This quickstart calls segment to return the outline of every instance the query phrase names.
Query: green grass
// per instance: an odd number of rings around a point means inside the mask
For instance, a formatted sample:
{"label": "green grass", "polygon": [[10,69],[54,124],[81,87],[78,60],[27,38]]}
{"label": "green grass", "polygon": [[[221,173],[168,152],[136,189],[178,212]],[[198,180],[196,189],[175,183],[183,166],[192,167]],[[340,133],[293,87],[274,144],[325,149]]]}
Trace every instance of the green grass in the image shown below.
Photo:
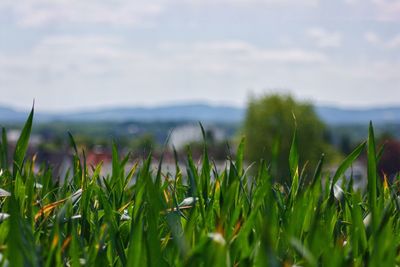
{"label": "green grass", "polygon": [[[1,265],[16,266],[255,266],[399,266],[400,230],[399,203],[396,186],[381,182],[376,170],[378,157],[371,124],[368,139],[346,158],[330,180],[336,182],[362,153],[366,151],[368,155],[368,185],[366,193],[354,192],[351,186],[346,186],[341,194],[335,194],[334,183],[322,183],[327,178],[323,170],[323,156],[312,178],[306,180],[301,171],[304,166],[298,166],[299,158],[295,135],[288,161],[292,178],[292,185],[277,184],[269,172],[269,163],[261,161],[258,165],[258,171],[248,172],[243,161],[243,141],[238,147],[236,159],[229,162],[223,171],[218,172],[209,158],[205,143],[203,158],[199,165],[195,163],[189,153],[186,159],[186,170],[180,169],[177,163],[175,176],[152,169],[152,156],[127,171],[128,157],[120,158],[116,146],[113,145],[112,173],[106,177],[100,176],[101,166],[86,166],[84,152],[78,151],[71,135],[70,140],[74,150],[72,179],[64,184],[56,184],[49,169],[43,166],[39,172],[34,172],[34,160],[25,157],[33,118],[33,110],[17,143],[12,163],[7,162],[7,138],[4,132],[0,149],[1,177],[0,186],[4,191],[0,191],[1,210],[0,237]],[[134,178],[136,183],[129,183]]]}

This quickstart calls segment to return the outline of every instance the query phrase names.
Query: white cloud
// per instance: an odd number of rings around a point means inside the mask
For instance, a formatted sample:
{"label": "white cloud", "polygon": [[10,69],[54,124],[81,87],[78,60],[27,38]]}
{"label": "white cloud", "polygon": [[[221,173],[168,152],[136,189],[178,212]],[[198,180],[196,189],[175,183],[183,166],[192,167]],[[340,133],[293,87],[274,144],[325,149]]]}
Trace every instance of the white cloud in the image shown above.
{"label": "white cloud", "polygon": [[39,43],[29,52],[19,55],[11,55],[0,57],[0,70],[13,76],[19,72],[37,74],[46,77],[76,75],[82,77],[93,75],[103,75],[107,73],[114,73],[118,75],[130,75],[133,71],[144,72],[178,72],[183,69],[195,72],[210,73],[235,73],[246,72],[256,67],[261,68],[266,65],[287,65],[292,64],[297,65],[301,64],[312,65],[321,64],[327,62],[328,58],[325,54],[314,51],[303,50],[298,48],[282,49],[275,49],[261,48],[240,40],[229,40],[209,42],[197,42],[189,43],[169,42],[161,43],[157,49],[149,50],[135,48],[128,45],[121,38],[98,36],[81,36],[59,35],[46,38]]}
{"label": "white cloud", "polygon": [[355,5],[360,3],[363,1],[361,0],[344,0],[344,3],[351,5]]}
{"label": "white cloud", "polygon": [[390,48],[400,48],[400,34],[398,35],[397,35],[390,40],[388,41],[387,46]]}
{"label": "white cloud", "polygon": [[0,59],[0,70],[5,73],[10,77],[25,75],[33,77],[43,77],[43,79],[50,80],[54,77],[78,77],[96,76],[113,73],[117,73],[125,68],[126,62],[133,61],[137,61],[142,58],[142,54],[122,49],[123,44],[122,40],[114,37],[94,36],[83,36],[59,35],[45,38],[29,51],[22,54],[12,55],[3,55]]}
{"label": "white cloud", "polygon": [[[90,105],[92,97],[96,96],[95,104],[124,103],[131,101],[163,102],[184,99],[203,99],[208,95],[220,101],[232,101],[237,103],[245,96],[244,89],[251,87],[262,88],[271,82],[271,86],[285,87],[290,79],[294,77],[291,73],[297,68],[319,66],[328,59],[324,54],[294,48],[290,49],[269,49],[255,46],[250,43],[239,40],[183,43],[177,42],[160,44],[159,48],[145,49],[127,44],[125,39],[111,37],[97,36],[59,35],[45,38],[32,49],[23,54],[0,54],[0,82],[3,88],[8,88],[2,100],[17,99],[17,95],[25,93],[26,103],[34,97],[47,101],[46,108],[57,109],[74,106],[73,101],[80,96],[79,105]],[[63,96],[56,100],[49,100],[56,95]],[[29,88],[27,93],[23,88]],[[41,92],[51,92],[46,95]]]}
{"label": "white cloud", "polygon": [[357,14],[360,18],[364,19],[389,22],[387,21],[396,22],[400,22],[400,0],[341,0],[351,8],[347,10],[351,13],[355,15]]}
{"label": "white cloud", "polygon": [[395,61],[381,60],[382,61],[370,60],[362,60],[364,61],[356,62],[343,66],[335,64],[329,67],[332,73],[336,73],[341,76],[349,80],[363,80],[383,83],[390,81],[397,81],[391,85],[396,88],[395,84],[400,82],[399,76],[398,74],[400,70],[400,63]]}
{"label": "white cloud", "polygon": [[210,5],[218,5],[222,4],[230,6],[253,6],[257,5],[261,6],[278,7],[297,7],[301,6],[306,7],[316,7],[320,4],[320,0],[177,0],[174,2],[182,4],[187,4],[199,6]]}
{"label": "white cloud", "polygon": [[400,21],[400,0],[371,0],[376,9],[377,13],[377,19],[387,21]]}
{"label": "white cloud", "polygon": [[328,31],[324,29],[319,27],[315,27],[307,30],[306,33],[307,36],[314,41],[316,46],[324,48],[327,47],[340,47],[342,43],[342,37],[340,33],[338,32],[328,32]]}
{"label": "white cloud", "polygon": [[304,50],[299,48],[281,49],[277,49],[261,48],[240,40],[225,40],[223,41],[200,42],[190,43],[165,43],[161,44],[161,48],[169,53],[174,53],[184,55],[194,56],[200,60],[203,59],[208,58],[214,61],[227,61],[225,60],[240,62],[258,62],[289,63],[322,63],[327,60],[327,56],[320,52]]}
{"label": "white cloud", "polygon": [[9,12],[11,10],[14,14],[19,25],[27,27],[32,27],[52,24],[85,23],[100,23],[116,25],[126,25],[135,26],[144,22],[147,18],[156,16],[160,14],[163,8],[160,2],[152,3],[143,0],[135,1],[123,1],[119,0],[113,1],[89,0],[85,1],[75,0],[21,0],[17,1],[11,0],[3,0],[0,4],[0,10],[2,9]]}
{"label": "white cloud", "polygon": [[318,7],[320,0],[155,0],[151,1],[141,0],[115,0],[111,1],[105,0],[7,0],[0,0],[0,11],[11,13],[19,26],[26,27],[37,27],[46,26],[54,24],[58,25],[81,24],[100,24],[115,25],[136,26],[154,22],[156,18],[169,8],[184,7],[190,6],[195,7],[205,7],[209,8],[217,5],[227,7],[244,7],[257,8],[262,7],[275,8]]}
{"label": "white cloud", "polygon": [[377,45],[381,43],[382,41],[378,35],[376,33],[372,32],[366,32],[364,35],[365,40],[369,43],[375,45]]}
{"label": "white cloud", "polygon": [[[381,88],[390,93],[400,82],[398,74],[400,67],[399,63],[388,61],[338,62],[322,53],[311,50],[305,50],[294,47],[282,49],[271,49],[240,40],[227,40],[200,42],[165,42],[155,48],[147,49],[130,44],[124,39],[111,36],[93,35],[88,36],[70,35],[59,35],[43,39],[32,49],[23,54],[0,54],[0,84],[7,89],[2,92],[2,101],[10,101],[18,99],[18,103],[30,106],[32,98],[36,98],[41,107],[56,110],[74,107],[87,107],[91,105],[142,104],[152,104],[170,101],[197,100],[202,99],[242,104],[246,101],[246,89],[251,88],[260,93],[265,88],[290,88],[298,97],[308,97],[320,101],[354,102],[363,103],[372,99],[383,102],[394,98],[379,99],[372,89]],[[358,97],[353,88],[364,88],[368,93]]]}
{"label": "white cloud", "polygon": [[394,36],[386,40],[385,40],[376,33],[374,32],[366,32],[364,35],[365,40],[369,43],[376,46],[386,49],[396,49],[400,48],[400,34]]}
{"label": "white cloud", "polygon": [[[397,19],[399,0],[344,0],[328,2],[317,0],[96,0],[0,0],[0,16],[6,15],[2,21],[6,30],[1,32],[1,37],[5,37],[0,49],[0,84],[3,89],[2,98],[8,95],[9,102],[19,103],[18,95],[24,95],[24,91],[32,90],[26,103],[31,104],[32,97],[48,98],[48,105],[71,106],[74,100],[84,105],[94,102],[98,105],[102,103],[137,101],[157,102],[193,98],[213,98],[230,102],[242,102],[247,88],[283,88],[298,89],[299,93],[322,98],[336,97],[337,101],[358,101],[358,96],[337,95],[337,91],[348,92],[355,88],[375,88],[378,92],[370,101],[376,101],[384,87],[387,92],[397,90],[400,83],[398,58],[394,54],[400,46],[400,35],[388,35],[398,22],[384,23],[370,20],[383,19]],[[365,48],[353,50],[366,25],[375,31],[365,33]],[[156,27],[137,31],[135,28],[149,25]],[[18,29],[14,26],[23,26],[29,29]],[[336,25],[342,27],[336,29],[329,26]],[[51,98],[60,98],[58,103]]]}

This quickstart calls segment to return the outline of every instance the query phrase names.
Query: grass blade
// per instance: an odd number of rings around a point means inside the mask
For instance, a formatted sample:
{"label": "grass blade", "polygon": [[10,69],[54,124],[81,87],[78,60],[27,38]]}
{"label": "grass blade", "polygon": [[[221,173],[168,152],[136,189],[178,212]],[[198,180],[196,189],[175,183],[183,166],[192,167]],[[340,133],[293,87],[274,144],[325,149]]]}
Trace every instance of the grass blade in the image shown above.
{"label": "grass blade", "polygon": [[13,168],[13,177],[15,178],[17,174],[17,171],[22,169],[22,165],[28,148],[29,139],[32,127],[33,117],[34,113],[34,109],[33,107],[26,122],[21,132],[21,134],[16,144],[15,153],[14,151]]}

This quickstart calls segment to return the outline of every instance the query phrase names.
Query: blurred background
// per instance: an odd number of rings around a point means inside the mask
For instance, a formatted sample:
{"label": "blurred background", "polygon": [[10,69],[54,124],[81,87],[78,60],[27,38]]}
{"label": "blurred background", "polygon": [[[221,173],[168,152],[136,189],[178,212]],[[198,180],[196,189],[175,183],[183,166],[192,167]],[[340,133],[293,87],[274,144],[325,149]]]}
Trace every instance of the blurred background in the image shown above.
{"label": "blurred background", "polygon": [[[390,176],[397,172],[400,164],[400,1],[396,0],[175,0],[134,1],[72,0],[1,0],[0,6],[0,125],[6,128],[11,146],[18,139],[20,128],[35,100],[34,134],[31,140],[31,154],[37,154],[37,162],[49,162],[57,166],[56,171],[61,177],[71,162],[67,131],[71,132],[92,166],[103,161],[106,170],[111,160],[110,142],[114,139],[123,153],[132,152],[132,160],[144,157],[151,149],[155,158],[160,157],[166,140],[166,163],[175,161],[171,148],[176,148],[178,157],[186,154],[189,143],[194,157],[200,157],[203,147],[203,138],[198,122],[202,122],[212,158],[221,165],[233,154],[242,135],[246,136],[246,155],[248,162],[257,161],[261,158],[277,162],[275,172],[285,178],[286,156],[294,129],[293,113],[297,121],[302,162],[314,164],[324,151],[333,166],[367,136],[368,122],[373,121],[380,144],[387,144],[387,153],[380,170]],[[280,159],[276,155],[276,151],[282,151]],[[359,174],[363,175],[362,160]]]}

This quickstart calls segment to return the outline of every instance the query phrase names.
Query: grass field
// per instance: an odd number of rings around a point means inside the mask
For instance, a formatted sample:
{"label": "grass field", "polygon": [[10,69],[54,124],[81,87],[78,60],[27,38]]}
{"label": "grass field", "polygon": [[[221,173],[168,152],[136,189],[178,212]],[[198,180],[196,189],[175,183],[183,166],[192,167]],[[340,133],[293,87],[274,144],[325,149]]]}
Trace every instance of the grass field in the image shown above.
{"label": "grass field", "polygon": [[[345,159],[331,178],[332,183],[324,183],[323,158],[315,169],[315,174],[307,179],[302,174],[294,135],[289,161],[292,180],[291,185],[282,185],[275,182],[277,177],[269,176],[269,162],[259,162],[257,170],[249,171],[243,167],[243,142],[239,145],[236,158],[231,160],[224,171],[217,172],[207,154],[207,147],[205,143],[202,161],[198,164],[193,161],[189,153],[186,159],[186,169],[177,169],[174,176],[150,169],[153,158],[149,157],[126,173],[125,168],[129,157],[120,158],[114,145],[112,173],[107,177],[100,177],[101,166],[86,166],[84,153],[77,150],[72,137],[71,144],[75,152],[71,180],[64,184],[55,184],[50,169],[43,166],[39,172],[33,172],[34,159],[25,158],[33,117],[33,110],[26,123],[16,147],[12,162],[7,162],[7,139],[4,130],[0,154],[1,162],[0,199],[1,203],[0,228],[0,257],[2,266],[248,266],[397,266],[400,262],[400,226],[398,190],[396,184],[390,185],[377,176],[376,166],[381,152],[376,150],[372,125],[367,140]],[[368,155],[368,184],[366,192],[353,192],[351,184],[340,189],[334,186],[356,158],[366,151]]]}

